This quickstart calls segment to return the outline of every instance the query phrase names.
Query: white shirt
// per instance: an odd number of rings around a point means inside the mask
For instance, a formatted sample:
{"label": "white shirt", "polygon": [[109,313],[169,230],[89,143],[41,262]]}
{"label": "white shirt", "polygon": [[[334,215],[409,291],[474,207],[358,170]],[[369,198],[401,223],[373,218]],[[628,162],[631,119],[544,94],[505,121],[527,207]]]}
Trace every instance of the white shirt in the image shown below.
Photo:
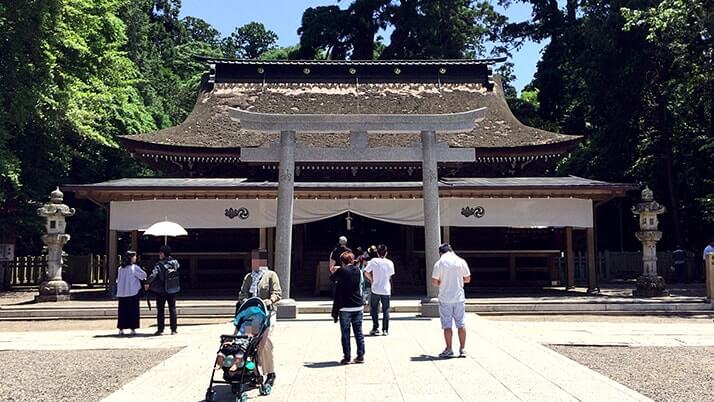
{"label": "white shirt", "polygon": [[390,280],[391,276],[395,274],[395,270],[393,262],[389,259],[380,257],[371,259],[366,266],[365,271],[372,273],[372,280],[371,292],[380,295],[391,295],[391,285]]}
{"label": "white shirt", "polygon": [[714,253],[714,246],[710,245],[707,245],[704,250],[703,253],[703,258],[706,262],[706,255],[710,253]]}
{"label": "white shirt", "polygon": [[138,266],[134,264],[118,268],[117,289],[117,297],[129,297],[134,296],[138,293],[141,286],[140,280],[145,280],[147,276],[145,271],[144,271]]}
{"label": "white shirt", "polygon": [[464,277],[471,276],[470,271],[466,261],[459,257],[453,252],[448,252],[443,254],[434,266],[432,278],[440,280],[438,299],[440,303],[457,303],[465,301],[464,287]]}

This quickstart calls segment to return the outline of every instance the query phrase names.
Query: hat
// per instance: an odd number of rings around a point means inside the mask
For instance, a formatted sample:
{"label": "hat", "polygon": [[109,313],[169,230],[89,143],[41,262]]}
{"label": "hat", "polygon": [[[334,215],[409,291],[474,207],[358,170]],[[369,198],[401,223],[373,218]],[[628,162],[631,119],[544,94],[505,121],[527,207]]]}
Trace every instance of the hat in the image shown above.
{"label": "hat", "polygon": [[439,252],[443,254],[448,252],[453,251],[453,250],[449,243],[444,243],[439,246]]}
{"label": "hat", "polygon": [[347,242],[347,238],[344,236],[340,236],[338,239],[340,245],[345,245]]}

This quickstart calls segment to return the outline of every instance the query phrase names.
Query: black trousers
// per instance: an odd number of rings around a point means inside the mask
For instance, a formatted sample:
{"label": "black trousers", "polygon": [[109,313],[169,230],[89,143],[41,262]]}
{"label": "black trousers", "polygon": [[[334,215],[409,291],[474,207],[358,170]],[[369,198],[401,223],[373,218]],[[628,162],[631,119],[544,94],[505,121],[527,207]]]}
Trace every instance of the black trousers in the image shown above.
{"label": "black trousers", "polygon": [[165,327],[165,316],[164,312],[165,304],[168,302],[169,313],[170,317],[170,327],[172,331],[176,331],[177,329],[176,298],[176,294],[157,294],[156,298],[157,308],[157,329],[159,332],[163,332]]}
{"label": "black trousers", "polygon": [[140,316],[139,299],[138,295],[127,297],[118,297],[118,313],[117,328],[121,330],[126,329],[136,329],[140,327]]}

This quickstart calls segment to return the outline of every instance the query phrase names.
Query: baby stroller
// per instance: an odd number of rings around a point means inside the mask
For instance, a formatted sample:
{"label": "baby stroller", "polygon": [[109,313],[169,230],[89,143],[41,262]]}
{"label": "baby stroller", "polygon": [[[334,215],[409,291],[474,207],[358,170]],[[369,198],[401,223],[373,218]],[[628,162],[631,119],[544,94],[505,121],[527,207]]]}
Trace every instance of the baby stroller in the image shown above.
{"label": "baby stroller", "polygon": [[[270,384],[264,384],[263,377],[258,367],[258,347],[263,337],[270,326],[270,312],[261,298],[254,297],[246,300],[241,304],[236,306],[235,317],[233,321],[236,329],[234,335],[220,335],[220,345],[208,389],[205,398],[206,402],[213,402],[215,398],[214,383],[229,384],[237,402],[245,402],[248,398],[247,391],[258,388],[261,395],[269,395],[272,390]],[[222,380],[214,379],[215,374],[220,368],[223,373]]]}

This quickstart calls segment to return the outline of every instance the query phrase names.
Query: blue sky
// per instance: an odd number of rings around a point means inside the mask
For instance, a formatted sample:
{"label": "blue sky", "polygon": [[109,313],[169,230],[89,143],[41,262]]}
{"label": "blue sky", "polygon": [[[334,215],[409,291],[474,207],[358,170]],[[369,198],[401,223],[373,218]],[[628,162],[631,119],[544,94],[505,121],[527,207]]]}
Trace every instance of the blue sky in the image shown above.
{"label": "blue sky", "polygon": [[[261,22],[269,29],[277,33],[279,37],[279,45],[286,46],[297,44],[299,40],[297,30],[300,24],[303,11],[309,7],[337,4],[336,0],[262,0],[258,1],[242,0],[182,0],[181,16],[192,16],[202,18],[212,25],[224,35],[230,34],[235,28],[253,21]],[[546,43],[527,43],[521,50],[513,53],[513,60],[517,77],[515,85],[519,91],[530,82],[536,69],[536,64],[540,58],[540,51]],[[515,2],[505,13],[512,22],[524,21],[530,17],[530,6]],[[348,0],[342,0],[341,5],[349,4]]]}

